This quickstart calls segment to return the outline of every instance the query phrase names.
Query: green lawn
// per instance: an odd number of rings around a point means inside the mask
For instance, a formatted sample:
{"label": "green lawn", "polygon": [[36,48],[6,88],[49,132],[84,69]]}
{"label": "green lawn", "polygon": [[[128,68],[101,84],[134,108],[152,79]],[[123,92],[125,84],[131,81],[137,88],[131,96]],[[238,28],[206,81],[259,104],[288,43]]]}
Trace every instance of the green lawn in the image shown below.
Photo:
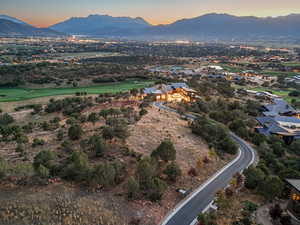
{"label": "green lawn", "polygon": [[236,88],[240,88],[250,90],[261,92],[270,92],[281,97],[287,101],[290,102],[293,100],[291,99],[299,99],[296,97],[290,97],[289,94],[292,91],[296,89],[290,88],[286,90],[281,90],[273,88],[263,87],[259,87],[243,86],[235,85]]}
{"label": "green lawn", "polygon": [[262,74],[270,76],[274,76],[285,75],[291,77],[299,74],[300,73],[292,72],[287,72],[271,71],[263,71]]}
{"label": "green lawn", "polygon": [[0,88],[0,102],[6,102],[21,101],[35,98],[44,97],[63,95],[72,95],[78,92],[86,92],[89,94],[112,93],[127,91],[131,89],[138,88],[143,88],[154,83],[150,81],[126,81],[122,82],[103,84],[95,86],[84,87],[68,88],[45,88],[41,89],[19,88]]}
{"label": "green lawn", "polygon": [[296,66],[300,66],[300,62],[284,62],[283,65],[288,66],[293,66],[291,67]]}

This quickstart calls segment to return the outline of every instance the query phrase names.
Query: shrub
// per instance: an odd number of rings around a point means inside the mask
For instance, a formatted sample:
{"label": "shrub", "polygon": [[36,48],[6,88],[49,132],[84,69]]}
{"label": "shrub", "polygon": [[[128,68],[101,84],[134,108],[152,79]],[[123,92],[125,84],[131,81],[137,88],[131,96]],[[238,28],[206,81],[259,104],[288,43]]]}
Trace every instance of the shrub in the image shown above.
{"label": "shrub", "polygon": [[174,182],[176,181],[179,176],[181,176],[181,170],[180,168],[176,162],[173,162],[167,166],[164,172],[168,177],[168,179]]}
{"label": "shrub", "polygon": [[127,184],[127,195],[129,199],[136,199],[139,193],[140,189],[139,184],[134,177],[129,177]]}
{"label": "shrub", "polygon": [[158,148],[153,151],[151,155],[152,157],[159,158],[167,162],[170,161],[174,161],[176,158],[176,152],[175,148],[173,144],[170,140],[164,140],[158,147]]}
{"label": "shrub", "polygon": [[14,118],[7,113],[3,113],[5,114],[1,114],[0,117],[0,125],[8,125],[14,122]]}
{"label": "shrub", "polygon": [[83,133],[83,131],[80,125],[76,124],[75,124],[71,126],[68,131],[68,135],[71,140],[76,140],[80,139]]}

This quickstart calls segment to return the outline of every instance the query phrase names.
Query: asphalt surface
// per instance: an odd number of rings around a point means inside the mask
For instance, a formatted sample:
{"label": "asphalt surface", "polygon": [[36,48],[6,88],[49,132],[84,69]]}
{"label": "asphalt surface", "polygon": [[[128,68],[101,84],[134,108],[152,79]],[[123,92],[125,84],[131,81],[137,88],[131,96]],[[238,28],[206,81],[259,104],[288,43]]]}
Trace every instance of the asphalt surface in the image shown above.
{"label": "asphalt surface", "polygon": [[[235,135],[236,134],[231,133],[231,136],[234,140],[240,147],[240,153],[238,158],[230,165],[226,168],[219,174],[214,177],[210,182],[199,188],[199,193],[194,194],[192,198],[185,201],[170,213],[165,219],[162,225],[190,225],[194,220],[213,200],[216,192],[224,188],[228,185],[232,178],[236,173],[241,172],[255,161],[255,151],[243,140]],[[168,108],[161,103],[154,103],[154,105],[162,110],[168,110],[166,111],[176,112],[176,110]],[[193,119],[197,118],[193,115],[185,115],[188,119]]]}

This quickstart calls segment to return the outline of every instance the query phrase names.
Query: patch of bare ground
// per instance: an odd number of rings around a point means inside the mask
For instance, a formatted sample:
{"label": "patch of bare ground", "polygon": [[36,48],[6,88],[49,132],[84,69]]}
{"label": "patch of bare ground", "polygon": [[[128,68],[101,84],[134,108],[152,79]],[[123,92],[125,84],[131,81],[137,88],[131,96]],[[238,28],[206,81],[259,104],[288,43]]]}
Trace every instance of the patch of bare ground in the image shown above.
{"label": "patch of bare ground", "polygon": [[[217,157],[213,150],[210,150],[206,144],[197,136],[192,133],[188,125],[188,121],[181,119],[179,115],[175,113],[168,112],[153,107],[148,108],[148,112],[138,123],[131,127],[130,131],[131,135],[127,140],[127,144],[130,149],[145,155],[150,155],[153,150],[158,147],[161,142],[165,139],[169,139],[173,142],[177,152],[177,158],[176,160],[182,171],[182,176],[176,183],[170,185],[160,204],[155,204],[143,201],[130,203],[135,207],[146,215],[142,224],[158,224],[163,218],[183,197],[176,192],[176,189],[181,188],[188,190],[192,190],[200,185],[212,175],[228,163],[233,157],[225,156],[223,160]],[[188,175],[191,168],[195,168],[197,172],[197,176],[190,176]]]}
{"label": "patch of bare ground", "polygon": [[73,225],[88,225],[92,224],[103,225],[125,225],[129,223],[120,214],[135,214],[132,209],[125,207],[120,207],[122,204],[123,198],[114,196],[114,193],[90,193],[74,187],[69,184],[62,184],[54,184],[42,187],[34,188],[28,188],[24,189],[18,188],[12,196],[11,187],[8,192],[3,188],[0,194],[0,221],[1,225],[22,225],[26,224]]}

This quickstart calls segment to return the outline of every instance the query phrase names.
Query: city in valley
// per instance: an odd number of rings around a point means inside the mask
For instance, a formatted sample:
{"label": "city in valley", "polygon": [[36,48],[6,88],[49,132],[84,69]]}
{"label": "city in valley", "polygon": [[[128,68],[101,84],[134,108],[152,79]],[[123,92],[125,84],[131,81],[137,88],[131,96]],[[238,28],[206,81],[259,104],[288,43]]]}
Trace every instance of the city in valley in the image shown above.
{"label": "city in valley", "polygon": [[[10,16],[0,15],[0,225],[190,225],[289,225],[300,224],[300,40],[299,36],[300,14],[276,17],[247,17],[213,13],[164,25],[153,25],[139,17],[116,17],[105,15],[91,15],[87,17],[75,17],[45,28],[39,28]],[[10,14],[4,10],[0,9],[1,14]]]}

